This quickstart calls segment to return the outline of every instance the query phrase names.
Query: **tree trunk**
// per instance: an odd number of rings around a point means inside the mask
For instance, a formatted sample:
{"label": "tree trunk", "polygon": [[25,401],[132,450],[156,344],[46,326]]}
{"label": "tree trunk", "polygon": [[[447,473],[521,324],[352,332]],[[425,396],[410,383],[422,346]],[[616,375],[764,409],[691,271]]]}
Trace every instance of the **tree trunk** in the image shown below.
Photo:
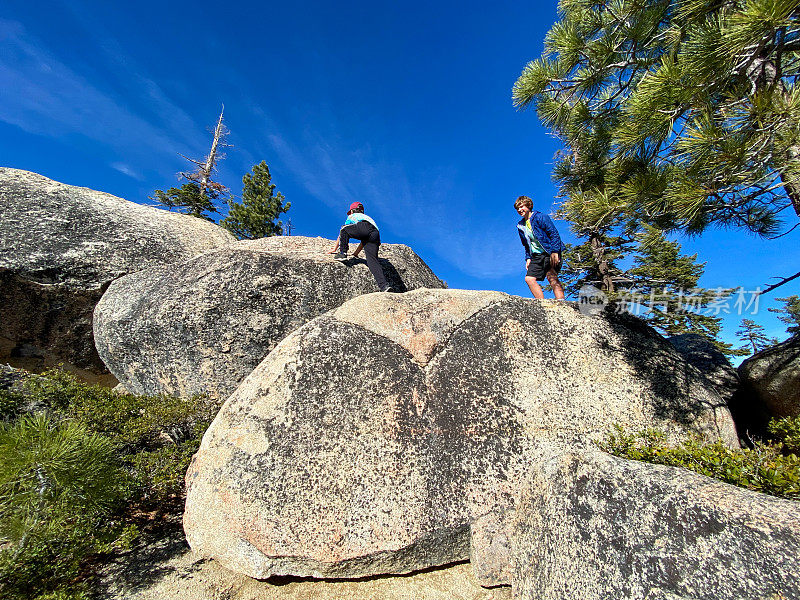
{"label": "tree trunk", "polygon": [[201,196],[206,196],[206,191],[208,187],[215,164],[218,149],[223,133],[223,119],[224,105],[216,125],[211,149],[204,164],[200,169],[200,190]]}
{"label": "tree trunk", "polygon": [[[800,218],[800,186],[797,182],[789,181],[788,182],[784,172],[781,172],[781,180],[787,195],[791,201],[796,214]],[[793,162],[798,160],[793,148],[790,152],[789,160]]]}
{"label": "tree trunk", "polygon": [[609,265],[605,255],[605,246],[600,235],[592,232],[589,237],[593,256],[602,282],[601,287],[602,291],[607,292],[613,292],[615,289]]}
{"label": "tree trunk", "polygon": [[[768,88],[773,88],[782,101],[788,104],[790,100],[789,93],[780,77],[773,61],[766,57],[756,57],[748,67],[746,73],[754,92]],[[800,183],[788,180],[784,170],[780,170],[780,177],[785,191],[791,202],[797,216],[800,217]],[[787,151],[785,159],[788,164],[796,164],[800,159],[800,148],[793,146]]]}

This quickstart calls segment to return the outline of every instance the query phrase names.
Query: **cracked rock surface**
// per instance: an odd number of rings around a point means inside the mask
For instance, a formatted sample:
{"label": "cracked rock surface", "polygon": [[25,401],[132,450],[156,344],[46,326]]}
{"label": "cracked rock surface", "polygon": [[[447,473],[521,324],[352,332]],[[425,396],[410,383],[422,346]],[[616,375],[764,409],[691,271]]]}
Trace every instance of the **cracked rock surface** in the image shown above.
{"label": "cracked rock surface", "polygon": [[[303,324],[357,296],[378,290],[364,260],[355,259],[339,262],[327,253],[334,242],[320,238],[280,236],[236,243],[189,260],[136,273],[113,282],[95,311],[95,337],[99,354],[120,382],[133,393],[190,395],[199,392],[224,400],[284,337]],[[427,265],[406,245],[383,244],[379,255],[389,283],[398,290],[444,287]]]}
{"label": "cracked rock surface", "polygon": [[622,459],[596,451],[568,452],[552,447],[539,454],[520,489],[510,527],[513,598],[529,600],[566,600],[579,597],[584,600],[627,599],[722,600],[800,598],[800,503],[742,489],[683,469]]}
{"label": "cracked rock surface", "polygon": [[[209,428],[187,474],[187,496],[184,527],[192,549],[236,571],[258,578],[281,575],[339,578],[410,572],[470,558],[470,525],[494,513],[512,497],[532,446],[546,441],[573,448],[585,447],[618,423],[633,428],[659,426],[676,438],[692,432],[736,446],[738,441],[728,409],[704,377],[667,342],[639,320],[623,315],[584,316],[571,303],[530,300],[498,293],[454,290],[417,290],[402,295],[372,294],[361,296],[317,318],[286,337],[237,388]],[[497,567],[484,569],[486,580],[509,573],[500,558]],[[492,544],[497,535],[476,536],[471,544]],[[473,560],[494,553],[472,548]]]}
{"label": "cracked rock surface", "polygon": [[60,362],[93,373],[107,372],[95,349],[92,334],[92,311],[109,283],[121,276],[153,266],[186,259],[234,240],[233,236],[220,227],[204,220],[137,204],[99,191],[63,184],[34,173],[10,168],[0,168],[0,304],[4,308],[0,328],[0,360],[23,361],[26,367],[47,366]]}

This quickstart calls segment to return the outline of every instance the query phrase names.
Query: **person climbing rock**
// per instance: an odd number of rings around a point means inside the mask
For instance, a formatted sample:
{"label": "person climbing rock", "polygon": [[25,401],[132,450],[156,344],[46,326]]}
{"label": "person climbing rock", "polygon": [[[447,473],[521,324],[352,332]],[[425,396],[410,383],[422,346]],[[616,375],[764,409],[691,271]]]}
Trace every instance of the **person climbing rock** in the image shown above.
{"label": "person climbing rock", "polygon": [[516,227],[525,251],[526,266],[527,270],[525,280],[534,297],[538,299],[544,299],[543,290],[536,280],[541,281],[546,278],[552,287],[556,299],[564,299],[563,287],[558,278],[558,273],[561,269],[563,245],[558,232],[551,218],[547,215],[533,209],[533,200],[526,196],[519,196],[514,205],[521,218]]}
{"label": "person climbing rock", "polygon": [[359,240],[360,244],[353,253],[352,257],[356,258],[363,249],[368,267],[374,278],[378,287],[381,292],[389,292],[393,291],[386,279],[378,259],[378,252],[380,244],[380,235],[378,227],[374,220],[365,214],[363,204],[359,202],[353,202],[349,207],[347,220],[341,228],[337,242],[329,254],[333,254],[335,259],[344,260],[348,258],[349,241],[351,238]]}

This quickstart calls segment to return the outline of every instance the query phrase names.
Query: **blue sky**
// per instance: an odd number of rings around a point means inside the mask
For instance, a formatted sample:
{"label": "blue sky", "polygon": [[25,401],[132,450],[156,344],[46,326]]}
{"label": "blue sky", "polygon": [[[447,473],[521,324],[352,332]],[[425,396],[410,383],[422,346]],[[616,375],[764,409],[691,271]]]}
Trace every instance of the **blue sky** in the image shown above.
{"label": "blue sky", "polygon": [[[521,247],[515,229],[514,199],[522,193],[533,197],[537,208],[549,213],[556,193],[549,176],[557,143],[539,124],[535,112],[517,112],[511,104],[511,88],[526,62],[541,55],[544,35],[557,17],[555,2],[404,2],[307,2],[279,3],[139,2],[132,4],[79,1],[41,3],[6,0],[0,13],[0,165],[31,170],[65,183],[90,187],[146,204],[154,189],[177,185],[176,173],[189,166],[178,154],[199,158],[207,152],[212,127],[223,102],[232,145],[216,179],[240,192],[242,175],[263,159],[269,164],[276,186],[292,204],[290,215],[295,235],[334,237],[350,202],[360,200],[380,225],[383,241],[411,245],[451,287],[498,290],[527,296]],[[701,285],[753,288],[800,269],[797,252],[800,229],[776,241],[763,242],[738,231],[714,231],[681,243],[708,263]],[[800,292],[800,282],[794,282],[761,299],[758,315],[744,315],[765,325],[769,334],[783,338],[785,329],[765,307],[775,305],[774,297]],[[742,315],[725,315],[725,338],[731,341]],[[567,241],[573,241],[565,223],[557,223]]]}

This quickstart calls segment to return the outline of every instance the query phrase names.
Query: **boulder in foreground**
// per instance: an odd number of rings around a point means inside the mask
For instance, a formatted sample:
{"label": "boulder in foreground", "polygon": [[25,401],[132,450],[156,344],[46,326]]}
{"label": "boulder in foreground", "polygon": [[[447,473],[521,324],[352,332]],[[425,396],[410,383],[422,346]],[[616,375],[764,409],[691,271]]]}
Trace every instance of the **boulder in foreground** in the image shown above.
{"label": "boulder in foreground", "polygon": [[557,450],[532,461],[533,468],[517,502],[510,526],[513,598],[529,600],[604,600],[610,598],[645,600],[658,598],[704,600],[800,598],[800,503],[746,490],[683,469],[628,460],[593,451],[577,453]]}
{"label": "boulder in foreground", "polygon": [[388,573],[405,573],[470,558],[470,526],[512,497],[530,445],[544,441],[581,448],[619,422],[634,429],[657,425],[678,438],[690,431],[737,446],[733,424],[723,401],[669,343],[637,319],[623,315],[584,316],[571,303],[529,300],[494,292],[451,290],[417,290],[402,295],[378,294],[363,295],[314,320],[285,338],[228,399],[206,434],[188,472],[184,527],[192,549],[234,570],[258,578],[280,575],[347,578]]}

